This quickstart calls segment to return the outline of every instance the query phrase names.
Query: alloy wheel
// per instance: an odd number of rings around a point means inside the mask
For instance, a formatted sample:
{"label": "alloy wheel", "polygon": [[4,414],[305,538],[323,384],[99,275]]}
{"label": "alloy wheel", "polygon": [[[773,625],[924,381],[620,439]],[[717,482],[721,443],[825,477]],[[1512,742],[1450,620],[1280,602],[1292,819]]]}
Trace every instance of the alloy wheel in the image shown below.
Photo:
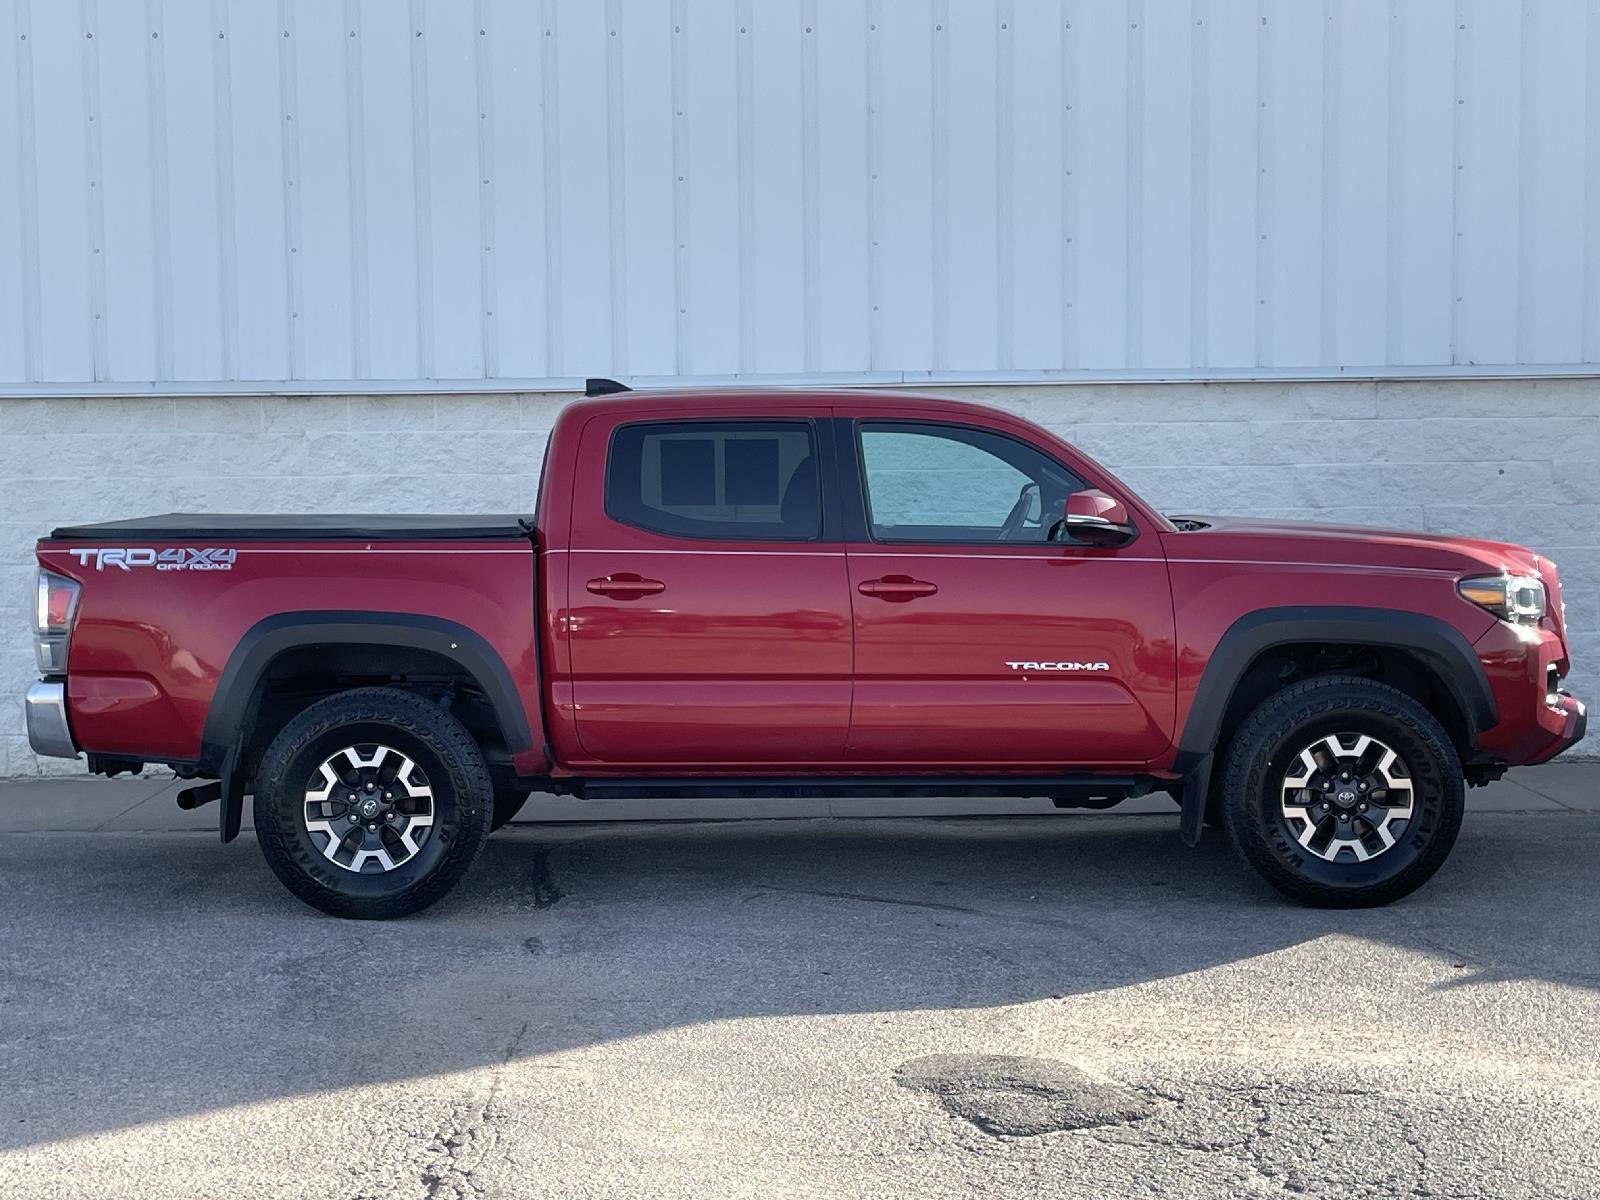
{"label": "alloy wheel", "polygon": [[433,791],[425,774],[409,756],[388,746],[370,743],[345,747],[324,760],[304,793],[305,828],[326,858],[339,867],[357,873],[389,872],[411,860],[426,842],[435,820]]}
{"label": "alloy wheel", "polygon": [[1363,862],[1391,850],[1413,816],[1415,802],[1410,769],[1394,749],[1367,734],[1341,733],[1320,737],[1298,753],[1285,773],[1281,786],[1281,815],[1295,841],[1309,852],[1329,862],[1341,861],[1341,856]]}

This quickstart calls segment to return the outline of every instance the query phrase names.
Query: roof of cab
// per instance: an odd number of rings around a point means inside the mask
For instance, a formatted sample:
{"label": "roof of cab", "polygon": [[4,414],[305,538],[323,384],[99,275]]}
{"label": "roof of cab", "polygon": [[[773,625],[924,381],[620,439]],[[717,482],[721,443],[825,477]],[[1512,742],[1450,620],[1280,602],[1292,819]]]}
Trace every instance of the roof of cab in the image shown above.
{"label": "roof of cab", "polygon": [[618,413],[676,410],[682,412],[723,412],[734,410],[748,413],[751,409],[771,405],[810,405],[834,407],[857,413],[909,408],[952,416],[996,416],[1002,411],[990,406],[905,392],[860,389],[762,388],[713,388],[691,389],[665,388],[627,391],[582,399],[568,406],[562,414],[589,416]]}

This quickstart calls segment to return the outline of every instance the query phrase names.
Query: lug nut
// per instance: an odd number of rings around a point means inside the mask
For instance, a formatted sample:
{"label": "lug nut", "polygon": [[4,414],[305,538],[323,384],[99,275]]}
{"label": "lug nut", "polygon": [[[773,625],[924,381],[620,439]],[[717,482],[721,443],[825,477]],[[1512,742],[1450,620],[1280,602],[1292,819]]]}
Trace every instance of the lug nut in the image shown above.
{"label": "lug nut", "polygon": [[1364,802],[1359,805],[1359,811],[1364,812],[1368,810],[1368,805]]}
{"label": "lug nut", "polygon": [[367,826],[368,830],[372,832],[376,831],[377,827],[376,823],[372,823]]}
{"label": "lug nut", "polygon": [[376,787],[375,783],[369,781],[366,784],[364,789],[369,792],[375,791]]}
{"label": "lug nut", "polygon": [[1339,813],[1339,820],[1342,822],[1348,821],[1349,818],[1347,813]]}
{"label": "lug nut", "polygon": [[1358,782],[1358,790],[1363,791],[1367,791],[1370,785],[1365,780]]}
{"label": "lug nut", "polygon": [[1341,780],[1348,781],[1350,778],[1350,773],[1347,771],[1343,771],[1340,776]]}

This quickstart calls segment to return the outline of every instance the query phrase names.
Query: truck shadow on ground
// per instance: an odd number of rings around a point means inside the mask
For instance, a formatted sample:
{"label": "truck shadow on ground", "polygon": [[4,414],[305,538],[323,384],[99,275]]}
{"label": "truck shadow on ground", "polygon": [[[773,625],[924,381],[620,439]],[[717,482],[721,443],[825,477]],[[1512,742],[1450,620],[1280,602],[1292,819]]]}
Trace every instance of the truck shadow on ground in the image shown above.
{"label": "truck shadow on ground", "polygon": [[196,835],[23,835],[0,844],[0,1149],[40,1143],[215,1109],[398,1079],[418,1079],[685,1025],[741,1017],[988,1007],[1125,987],[1257,958],[1335,933],[1392,944],[1439,958],[1445,984],[1529,978],[1600,989],[1600,898],[1594,886],[1600,824],[1583,817],[1474,818],[1441,876],[1410,900],[1380,911],[1322,912],[1294,907],[1261,885],[1215,833],[1187,852],[1168,818],[849,821],[510,828],[494,838],[466,884],[433,911],[394,923],[340,922],[306,909],[279,888],[248,838],[222,850]]}

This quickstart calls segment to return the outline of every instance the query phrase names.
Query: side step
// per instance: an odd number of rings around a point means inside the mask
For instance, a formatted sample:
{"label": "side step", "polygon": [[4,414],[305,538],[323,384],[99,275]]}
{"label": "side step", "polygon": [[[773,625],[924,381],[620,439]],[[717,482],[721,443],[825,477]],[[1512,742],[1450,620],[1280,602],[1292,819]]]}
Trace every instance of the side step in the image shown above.
{"label": "side step", "polygon": [[1065,775],[1029,777],[1006,776],[986,777],[863,776],[859,777],[727,777],[626,779],[540,780],[536,788],[588,800],[715,798],[904,797],[954,796],[971,797],[1048,797],[1058,807],[1107,808],[1127,798],[1145,795],[1158,784],[1152,776]]}

